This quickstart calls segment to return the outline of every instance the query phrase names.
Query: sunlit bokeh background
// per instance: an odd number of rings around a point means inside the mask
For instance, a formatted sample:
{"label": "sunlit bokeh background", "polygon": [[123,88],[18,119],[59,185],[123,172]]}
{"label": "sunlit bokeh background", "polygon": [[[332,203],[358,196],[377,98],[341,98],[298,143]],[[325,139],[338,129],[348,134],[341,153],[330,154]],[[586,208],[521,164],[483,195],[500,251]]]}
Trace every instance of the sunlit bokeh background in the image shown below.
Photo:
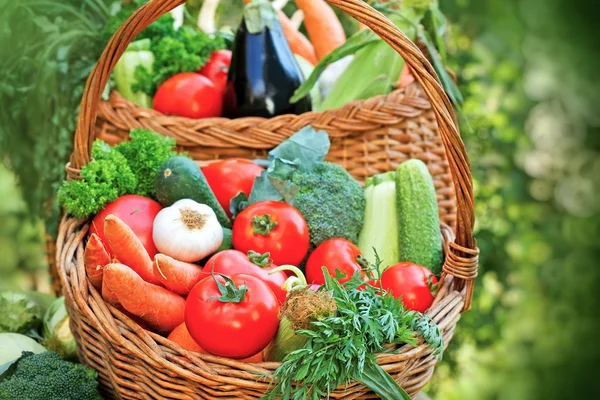
{"label": "sunlit bokeh background", "polygon": [[[448,40],[453,70],[457,71],[472,132],[462,129],[474,172],[477,217],[476,236],[482,254],[473,309],[463,316],[452,343],[426,392],[433,398],[443,400],[499,399],[504,400],[589,398],[599,391],[594,387],[600,348],[595,342],[598,336],[600,271],[598,252],[600,236],[600,110],[600,46],[597,28],[598,7],[585,0],[440,0],[440,6],[452,23]],[[17,287],[49,290],[44,244],[44,232],[53,233],[56,226],[55,208],[45,201],[53,195],[69,154],[75,118],[72,108],[78,101],[87,70],[91,64],[72,66],[68,61],[101,48],[101,42],[81,36],[62,37],[75,23],[83,31],[97,29],[102,23],[102,10],[92,6],[103,1],[64,1],[82,4],[82,15],[61,16],[57,9],[48,15],[31,7],[17,14],[6,11],[17,3],[33,5],[33,0],[14,1],[0,0],[0,35],[9,15],[21,17],[22,37],[0,42],[0,159],[5,165],[0,167],[0,290]],[[34,55],[47,50],[49,37],[54,37],[58,55],[52,64],[38,65]],[[221,18],[225,21],[238,11],[234,5],[220,7]],[[40,37],[40,47],[32,48],[34,36]],[[190,1],[192,10],[201,0]]]}

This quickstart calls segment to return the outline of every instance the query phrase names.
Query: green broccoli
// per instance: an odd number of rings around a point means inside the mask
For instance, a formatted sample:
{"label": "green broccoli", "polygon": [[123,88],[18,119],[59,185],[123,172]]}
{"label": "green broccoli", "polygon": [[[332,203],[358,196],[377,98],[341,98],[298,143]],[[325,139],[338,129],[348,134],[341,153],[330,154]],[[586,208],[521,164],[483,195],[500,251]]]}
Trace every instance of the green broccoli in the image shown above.
{"label": "green broccoli", "polygon": [[125,157],[104,142],[97,140],[92,145],[92,161],[83,167],[80,173],[82,180],[65,181],[59,189],[58,194],[58,200],[60,204],[64,205],[67,212],[78,218],[85,218],[102,210],[105,205],[123,195],[133,193],[137,185],[137,179],[129,166]]}
{"label": "green broccoli", "polygon": [[141,91],[150,96],[154,95],[161,84],[174,75],[185,72],[196,72],[208,61],[214,51],[226,48],[226,44],[223,38],[219,36],[213,38],[208,34],[183,27],[176,31],[174,35],[168,36],[152,42],[151,49],[155,57],[151,72],[141,64],[135,69],[135,81],[132,86],[132,91]]}
{"label": "green broccoli", "polygon": [[79,364],[75,364],[61,359],[56,352],[47,351],[39,354],[34,354],[30,352],[23,352],[21,357],[0,375],[0,399],[15,400],[19,399],[36,400],[101,400],[97,387],[97,372],[89,367]]}
{"label": "green broccoli", "polygon": [[317,163],[310,171],[298,171],[293,174],[292,182],[300,188],[294,199],[293,204],[303,215],[309,228],[311,244],[314,248],[329,238],[345,238],[356,244],[362,227],[365,202],[363,190],[360,184],[341,166],[326,162]]}
{"label": "green broccoli", "polygon": [[156,175],[163,163],[173,156],[177,155],[175,148],[176,142],[174,138],[163,136],[149,130],[139,129],[135,129],[130,132],[131,141],[124,142],[116,146],[115,149],[124,156],[131,170],[137,179],[137,185],[135,189],[135,194],[147,197],[154,196]]}

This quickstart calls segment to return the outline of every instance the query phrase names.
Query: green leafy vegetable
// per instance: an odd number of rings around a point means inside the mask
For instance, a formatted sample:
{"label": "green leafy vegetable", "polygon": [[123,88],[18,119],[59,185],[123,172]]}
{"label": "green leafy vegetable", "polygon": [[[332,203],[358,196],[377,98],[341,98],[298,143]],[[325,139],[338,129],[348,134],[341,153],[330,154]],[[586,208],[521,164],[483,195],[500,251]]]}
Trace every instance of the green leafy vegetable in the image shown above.
{"label": "green leafy vegetable", "polygon": [[135,73],[137,66],[142,65],[151,71],[153,66],[154,58],[154,54],[150,51],[151,39],[143,39],[131,43],[114,68],[112,76],[116,88],[121,95],[126,99],[140,106],[148,108],[152,108],[152,98],[146,94],[141,92],[136,92],[132,90],[132,84],[134,80]]}
{"label": "green leafy vegetable", "polygon": [[[141,6],[146,3],[146,0],[134,0],[127,2],[117,2],[120,6],[114,14],[108,20],[102,33],[103,39],[106,43],[113,34],[127,19],[129,16]],[[171,36],[175,35],[174,18],[170,13],[165,13],[149,26],[140,33],[134,40],[149,39],[152,41],[156,41],[163,37]]]}
{"label": "green leafy vegetable", "polygon": [[327,133],[323,131],[315,131],[310,125],[303,128],[269,152],[269,162],[278,158],[284,160],[288,160],[293,163],[298,165],[300,169],[306,170],[310,169],[319,162],[323,161],[329,150],[330,142]]}
{"label": "green leafy vegetable", "polygon": [[[401,301],[387,294],[378,295],[377,289],[369,285],[363,290],[358,290],[364,283],[358,272],[351,279],[343,285],[329,275],[327,269],[323,268],[326,284],[318,290],[327,290],[337,303],[337,315],[313,322],[311,330],[301,330],[296,332],[309,338],[303,348],[290,353],[275,372],[276,382],[265,398],[270,399],[286,398],[296,400],[327,398],[332,390],[353,380],[358,380],[386,399],[409,399],[406,393],[377,364],[374,354],[386,351],[385,344],[417,344],[416,337],[411,327],[419,313],[406,311]],[[302,385],[293,386],[294,381],[301,381]]]}
{"label": "green leafy vegetable", "polygon": [[53,296],[44,294],[40,294],[36,296],[25,292],[4,292],[0,294],[0,334],[5,332],[27,334],[34,337],[40,336],[37,332],[42,324],[42,319],[50,301],[54,300]]}
{"label": "green leafy vegetable", "polygon": [[135,82],[131,88],[135,91],[141,91],[149,95],[153,96],[160,85],[175,74],[186,72],[196,72],[207,62],[214,51],[226,48],[225,40],[221,36],[212,37],[208,34],[191,29],[187,27],[182,27],[170,36],[163,37],[152,42],[151,49],[155,56],[152,71],[142,65],[136,67],[135,76]]}
{"label": "green leafy vegetable", "polygon": [[321,75],[329,65],[346,57],[355,53],[370,43],[380,40],[371,30],[362,30],[349,37],[346,42],[324,57],[320,60],[309,77],[305,81],[295,92],[290,102],[294,103],[300,100],[310,93],[312,88],[317,84]]}
{"label": "green leafy vegetable", "polygon": [[112,147],[100,140],[94,141],[92,149],[92,161],[82,168],[81,173],[82,180],[64,181],[57,195],[60,202],[69,213],[78,218],[86,218],[101,211],[105,205],[126,194],[136,194],[147,197],[154,195],[155,191],[154,183],[156,174],[166,160],[175,155],[175,142],[173,138],[165,137],[149,130],[137,129],[131,131],[131,140]]}
{"label": "green leafy vegetable", "polygon": [[164,162],[173,156],[177,155],[175,148],[176,142],[174,138],[163,136],[149,130],[139,129],[135,129],[130,132],[131,141],[122,142],[114,148],[124,156],[131,170],[137,178],[137,185],[134,193],[146,197],[150,197],[155,195],[155,186],[156,174]]}
{"label": "green leafy vegetable", "polygon": [[58,200],[70,214],[78,218],[85,218],[102,210],[105,205],[123,195],[133,193],[138,183],[136,175],[132,171],[123,155],[104,142],[97,140],[93,143],[92,152],[92,161],[83,167],[80,173],[82,180],[64,181],[58,192]]}
{"label": "green leafy vegetable", "polygon": [[22,356],[0,375],[0,399],[54,400],[101,400],[97,387],[97,372],[91,368],[81,364],[77,364],[62,360],[58,354],[50,351],[37,354],[29,352],[23,352]]}

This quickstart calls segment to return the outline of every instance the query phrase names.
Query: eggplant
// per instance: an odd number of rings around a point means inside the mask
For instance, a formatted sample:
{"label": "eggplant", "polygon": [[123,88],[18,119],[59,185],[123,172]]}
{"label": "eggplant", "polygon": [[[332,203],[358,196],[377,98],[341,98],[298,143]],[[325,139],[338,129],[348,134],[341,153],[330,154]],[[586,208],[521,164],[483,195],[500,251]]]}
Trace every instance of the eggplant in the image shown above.
{"label": "eggplant", "polygon": [[243,18],[234,39],[233,52],[224,99],[224,115],[229,118],[250,117],[262,117],[267,118],[287,114],[301,114],[312,110],[310,94],[295,103],[290,103],[290,99],[304,81],[303,73],[295,58],[285,37],[276,11],[267,0],[254,0],[245,6]]}

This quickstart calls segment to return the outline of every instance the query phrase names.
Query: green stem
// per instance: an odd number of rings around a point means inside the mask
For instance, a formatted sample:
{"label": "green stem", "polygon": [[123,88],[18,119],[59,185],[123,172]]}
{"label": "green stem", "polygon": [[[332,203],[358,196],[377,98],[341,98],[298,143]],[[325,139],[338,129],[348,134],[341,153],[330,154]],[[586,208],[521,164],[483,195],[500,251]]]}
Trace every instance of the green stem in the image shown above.
{"label": "green stem", "polygon": [[245,7],[244,14],[244,19],[247,29],[250,34],[258,34],[267,28],[272,29],[278,27],[277,13],[271,4],[265,0],[253,0]]}
{"label": "green stem", "polygon": [[356,372],[353,374],[353,378],[372,390],[382,399],[391,400],[411,400],[410,396],[402,389],[394,379],[377,364],[375,362],[369,360],[365,364],[362,372]]}
{"label": "green stem", "polygon": [[270,258],[270,254],[269,252],[262,254],[259,253],[252,250],[250,250],[247,254],[249,261],[261,268],[267,268],[271,266],[272,265],[272,261]]}
{"label": "green stem", "polygon": [[269,235],[271,231],[277,227],[278,223],[271,220],[271,216],[268,214],[261,216],[255,216],[252,221],[252,225],[254,229],[253,232],[255,234],[265,236]]}
{"label": "green stem", "polygon": [[245,296],[248,290],[246,284],[243,284],[238,287],[236,287],[232,279],[224,275],[221,275],[225,281],[225,284],[221,283],[213,273],[213,278],[215,281],[220,292],[221,296],[211,296],[207,300],[216,299],[224,303],[241,303],[245,298]]}

